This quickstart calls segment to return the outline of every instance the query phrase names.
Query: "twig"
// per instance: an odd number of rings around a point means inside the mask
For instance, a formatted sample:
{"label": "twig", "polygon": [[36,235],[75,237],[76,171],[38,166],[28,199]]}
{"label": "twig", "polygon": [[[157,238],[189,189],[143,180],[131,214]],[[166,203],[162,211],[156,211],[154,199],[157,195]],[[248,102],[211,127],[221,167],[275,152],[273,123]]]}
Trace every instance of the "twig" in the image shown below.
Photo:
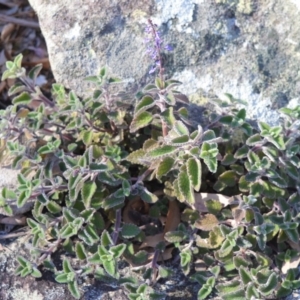
{"label": "twig", "polygon": [[15,237],[27,235],[30,233],[26,232],[19,232],[17,233],[11,233],[3,235],[0,235],[0,240],[5,239],[13,238]]}
{"label": "twig", "polygon": [[0,23],[12,23],[23,26],[28,27],[30,27],[38,29],[40,28],[40,26],[38,22],[30,21],[13,17],[2,14],[0,14]]}

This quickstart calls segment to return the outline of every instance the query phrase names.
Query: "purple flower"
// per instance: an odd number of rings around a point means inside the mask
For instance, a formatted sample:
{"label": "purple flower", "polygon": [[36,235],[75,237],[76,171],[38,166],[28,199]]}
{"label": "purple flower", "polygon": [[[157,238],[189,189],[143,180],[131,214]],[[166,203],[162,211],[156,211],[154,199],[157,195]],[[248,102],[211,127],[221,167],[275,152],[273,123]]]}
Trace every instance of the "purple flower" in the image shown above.
{"label": "purple flower", "polygon": [[163,71],[161,53],[163,49],[168,50],[166,51],[171,51],[174,49],[169,45],[167,45],[163,47],[163,41],[160,35],[160,32],[157,31],[157,25],[152,23],[152,22],[149,18],[148,23],[148,24],[145,29],[145,32],[147,36],[144,40],[144,41],[147,46],[147,48],[146,52],[151,58],[155,63],[155,67],[154,65],[149,72],[149,75],[153,73],[159,68],[162,73],[162,69]]}

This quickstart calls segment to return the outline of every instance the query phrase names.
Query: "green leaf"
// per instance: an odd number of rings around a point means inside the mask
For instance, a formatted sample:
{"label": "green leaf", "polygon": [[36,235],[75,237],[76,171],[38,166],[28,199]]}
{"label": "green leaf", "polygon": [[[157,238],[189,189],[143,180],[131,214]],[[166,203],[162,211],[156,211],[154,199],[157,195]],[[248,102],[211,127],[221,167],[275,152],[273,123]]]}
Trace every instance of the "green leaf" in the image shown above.
{"label": "green leaf", "polygon": [[89,208],[90,208],[92,198],[94,195],[96,191],[97,187],[96,183],[93,181],[86,181],[88,182],[84,182],[84,183],[81,190],[82,199],[86,209]]}
{"label": "green leaf", "polygon": [[173,128],[178,135],[189,135],[189,131],[187,127],[186,127],[182,121],[176,121]]}
{"label": "green leaf", "polygon": [[152,158],[158,158],[163,157],[167,155],[169,155],[178,151],[179,151],[178,147],[173,146],[169,145],[165,145],[165,146],[160,147],[153,150],[148,153],[148,156]]}
{"label": "green leaf", "polygon": [[73,229],[72,224],[68,223],[66,225],[61,228],[60,233],[61,238],[65,239],[72,236],[76,234],[76,232],[74,232],[74,227]]}
{"label": "green leaf", "polygon": [[120,258],[123,254],[126,248],[126,245],[124,244],[118,244],[120,245],[112,246],[109,251],[113,254],[114,259],[116,259]]}
{"label": "green leaf", "polygon": [[199,160],[194,158],[189,158],[186,165],[187,165],[187,171],[190,181],[191,184],[196,191],[199,191],[201,186],[201,181],[202,171],[201,164]]}
{"label": "green leaf", "polygon": [[192,190],[190,179],[187,173],[183,172],[180,172],[178,176],[178,183],[179,189],[182,195],[188,203],[192,204],[195,202],[194,193]]}
{"label": "green leaf", "polygon": [[73,281],[68,283],[68,288],[73,297],[77,299],[80,299],[80,294],[76,280]]}
{"label": "green leaf", "polygon": [[112,241],[111,237],[107,231],[108,230],[104,230],[102,233],[101,238],[101,245],[103,245],[105,247],[112,245],[113,245],[113,241]]}
{"label": "green leaf", "polygon": [[42,276],[42,274],[37,268],[33,268],[31,274],[30,275],[36,278],[41,278]]}
{"label": "green leaf", "polygon": [[68,259],[64,259],[63,262],[63,269],[64,273],[69,273],[74,272],[74,271],[71,265],[69,260]]}
{"label": "green leaf", "polygon": [[180,231],[169,231],[165,234],[164,238],[166,238],[164,239],[171,243],[175,243],[180,242],[184,240],[185,236],[184,232]]}
{"label": "green leaf", "polygon": [[69,278],[68,273],[62,273],[60,274],[59,274],[55,276],[55,280],[59,283],[67,283],[69,282]]}
{"label": "green leaf", "polygon": [[216,215],[220,212],[223,207],[222,202],[221,204],[218,200],[214,200],[210,199],[206,201],[205,200],[205,205],[209,213]]}
{"label": "green leaf", "polygon": [[145,127],[150,124],[153,118],[152,114],[148,112],[144,111],[139,114],[135,115],[134,119],[133,119],[131,124],[130,127],[130,132],[133,133],[137,131],[139,129]]}
{"label": "green leaf", "polygon": [[203,300],[207,298],[211,293],[213,289],[210,285],[206,284],[204,284],[199,291],[197,295],[197,299],[199,300]]}
{"label": "green leaf", "polygon": [[177,137],[175,138],[170,141],[171,145],[174,146],[182,146],[188,143],[189,141],[189,136],[187,135],[183,135],[179,137]]}
{"label": "green leaf", "polygon": [[17,55],[14,60],[14,66],[18,67],[16,68],[21,68],[22,66],[22,62],[23,56],[21,53]]}
{"label": "green leaf", "polygon": [[8,96],[11,96],[15,94],[20,93],[27,89],[26,86],[19,82],[16,83],[9,88],[8,92]]}
{"label": "green leaf", "polygon": [[254,146],[258,144],[262,144],[263,141],[260,134],[256,134],[250,137],[246,140],[246,145],[250,146]]}
{"label": "green leaf", "polygon": [[26,105],[30,103],[32,99],[31,98],[30,94],[27,92],[22,92],[21,94],[15,97],[12,101],[13,104],[18,105],[22,105],[20,104]]}
{"label": "green leaf", "polygon": [[160,89],[160,90],[165,88],[165,84],[164,80],[162,80],[158,77],[156,77],[155,80],[155,84],[158,89]]}
{"label": "green leaf", "polygon": [[87,254],[83,244],[81,242],[77,242],[75,247],[75,251],[77,256],[80,260],[85,260],[87,258]]}
{"label": "green leaf", "polygon": [[217,159],[213,157],[208,157],[210,158],[206,158],[205,157],[204,162],[208,168],[210,172],[215,173],[216,173],[218,164],[217,163]]}
{"label": "green leaf", "polygon": [[125,196],[123,195],[122,194],[119,198],[115,193],[111,195],[104,199],[103,204],[103,208],[106,210],[119,206],[123,204],[125,200]]}
{"label": "green leaf", "polygon": [[113,260],[104,260],[103,262],[103,266],[105,270],[110,276],[115,277],[116,273],[116,264],[115,260],[111,259]]}
{"label": "green leaf", "polygon": [[132,224],[124,224],[122,228],[121,235],[122,233],[123,238],[130,239],[128,238],[132,238],[138,235],[141,231],[136,225]]}
{"label": "green leaf", "polygon": [[263,122],[258,122],[258,125],[262,133],[263,132],[268,132],[266,133],[270,132],[271,126],[270,127],[267,123]]}
{"label": "green leaf", "polygon": [[42,64],[38,64],[36,65],[28,72],[28,76],[31,80],[35,82],[36,79],[41,70],[42,70],[43,66]]}
{"label": "green leaf", "polygon": [[62,211],[62,209],[60,205],[54,201],[48,201],[47,205],[46,206],[49,211],[50,212],[54,214],[56,214]]}
{"label": "green leaf", "polygon": [[161,116],[165,122],[166,122],[169,127],[173,127],[174,124],[176,120],[174,116],[173,109],[173,107],[170,107],[165,110],[165,111],[161,113]]}
{"label": "green leaf", "polygon": [[218,121],[223,124],[228,125],[230,125],[232,123],[233,117],[228,115],[229,116],[224,116],[219,119]]}
{"label": "green leaf", "polygon": [[218,181],[226,185],[227,186],[232,187],[236,185],[237,180],[237,176],[235,172],[231,170],[229,170],[224,172],[218,177]]}
{"label": "green leaf", "polygon": [[174,164],[175,160],[173,158],[169,157],[165,157],[160,163],[157,169],[156,174],[158,179],[159,179],[164,175],[168,174],[169,172],[172,168]]}
{"label": "green leaf", "polygon": [[21,256],[17,256],[17,260],[22,267],[25,268],[29,262],[29,261],[24,258]]}
{"label": "green leaf", "polygon": [[212,130],[207,130],[203,133],[202,140],[203,142],[207,142],[215,139],[216,137],[215,132]]}
{"label": "green leaf", "polygon": [[258,290],[259,288],[260,293],[261,293],[265,296],[269,295],[273,292],[277,285],[278,281],[277,276],[275,272],[273,272],[269,277],[267,282],[264,284],[260,284]]}
{"label": "green leaf", "polygon": [[253,280],[250,275],[249,271],[247,270],[242,266],[240,266],[239,270],[239,274],[242,281],[244,285],[247,285],[249,283],[253,281]]}
{"label": "green leaf", "polygon": [[247,157],[247,155],[249,151],[249,147],[246,145],[243,146],[236,151],[234,155],[234,158],[239,159],[241,159]]}
{"label": "green leaf", "polygon": [[146,151],[142,149],[141,149],[134,151],[129,154],[126,158],[126,160],[132,163],[132,164],[136,164],[145,165],[147,166],[147,164],[142,162],[142,161],[146,154]]}
{"label": "green leaf", "polygon": [[268,141],[272,143],[274,145],[280,150],[285,150],[286,146],[284,141],[283,136],[279,136],[275,137],[266,137]]}
{"label": "green leaf", "polygon": [[142,200],[148,203],[153,203],[157,202],[158,198],[156,195],[150,192],[145,188],[143,188],[143,190],[141,194],[141,196],[140,194]]}
{"label": "green leaf", "polygon": [[234,157],[232,153],[229,153],[225,155],[222,160],[221,163],[226,166],[234,164],[236,162],[236,158]]}
{"label": "green leaf", "polygon": [[140,113],[147,110],[155,105],[155,102],[152,97],[147,95],[148,96],[145,96],[136,104],[135,109],[135,114]]}
{"label": "green leaf", "polygon": [[[226,295],[239,291],[239,290],[241,287],[241,283],[239,281],[235,280],[231,280],[231,281],[220,284],[217,285],[216,288],[219,292],[222,295]],[[233,299],[235,299],[234,297]]]}
{"label": "green leaf", "polygon": [[185,250],[180,253],[181,263],[180,262],[181,267],[184,267],[189,265],[192,261],[192,255],[191,250]]}
{"label": "green leaf", "polygon": [[130,195],[131,191],[131,186],[128,180],[123,180],[122,182],[122,186],[123,194],[127,197]]}
{"label": "green leaf", "polygon": [[91,130],[84,130],[86,131],[82,132],[82,140],[85,145],[88,146],[92,143],[93,135],[93,131]]}
{"label": "green leaf", "polygon": [[28,194],[28,191],[22,191],[19,196],[17,200],[17,205],[19,208],[25,205],[26,201],[29,199],[31,192],[30,194],[30,190]]}

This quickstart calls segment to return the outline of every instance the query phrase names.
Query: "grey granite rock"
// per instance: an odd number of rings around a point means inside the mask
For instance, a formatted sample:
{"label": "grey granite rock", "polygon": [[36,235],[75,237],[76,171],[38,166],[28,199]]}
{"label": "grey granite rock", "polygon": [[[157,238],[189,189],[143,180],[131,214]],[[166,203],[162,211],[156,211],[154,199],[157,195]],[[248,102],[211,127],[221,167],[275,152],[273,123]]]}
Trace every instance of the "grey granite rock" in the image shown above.
{"label": "grey granite rock", "polygon": [[127,82],[129,87],[137,88],[154,78],[147,73],[151,67],[151,62],[145,53],[145,46],[143,42],[145,25],[149,16],[157,24],[165,39],[174,49],[173,53],[165,54],[165,63],[168,75],[180,79],[183,83],[182,90],[190,95],[192,100],[201,105],[214,96],[223,97],[224,93],[230,93],[236,98],[248,101],[248,117],[266,121],[272,124],[277,123],[279,116],[277,109],[288,104],[291,99],[299,104],[300,79],[300,35],[299,0],[280,1],[276,0],[213,0],[209,1],[199,0],[83,0],[29,0],[37,13],[43,33],[46,39],[52,68],[57,81],[74,90],[81,95],[85,95],[88,85],[82,81],[84,77],[97,73],[100,67],[106,65]]}

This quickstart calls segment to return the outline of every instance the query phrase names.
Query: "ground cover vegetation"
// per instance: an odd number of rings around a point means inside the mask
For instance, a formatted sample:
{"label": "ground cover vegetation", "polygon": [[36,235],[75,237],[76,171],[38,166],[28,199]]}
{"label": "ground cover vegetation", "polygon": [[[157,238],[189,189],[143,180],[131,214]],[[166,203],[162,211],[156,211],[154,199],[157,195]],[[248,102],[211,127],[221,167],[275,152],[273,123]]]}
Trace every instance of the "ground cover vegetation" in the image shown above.
{"label": "ground cover vegetation", "polygon": [[[126,289],[129,299],[164,299],[164,295],[154,289],[155,281],[172,275],[162,262],[177,255],[182,271],[193,281],[200,283],[198,299],[204,299],[214,294],[226,299],[263,299],[284,297],[300,286],[298,266],[300,261],[299,249],[300,195],[299,158],[300,106],[293,109],[281,108],[282,123],[274,128],[260,121],[255,127],[247,121],[245,108],[237,108],[237,100],[230,96],[227,101],[213,101],[216,109],[207,116],[209,122],[202,126],[191,121],[188,115],[188,98],[176,90],[180,81],[165,78],[161,54],[171,48],[164,46],[156,26],[150,20],[147,29],[147,50],[155,63],[150,73],[159,73],[153,84],[149,84],[134,96],[135,102],[124,102],[119,92],[121,80],[111,76],[106,68],[101,69],[98,75],[86,78],[96,86],[91,97],[80,99],[72,92],[67,92],[61,84],[53,84],[51,98],[45,96],[34,83],[42,67],[38,65],[27,73],[23,67],[21,54],[8,63],[2,79],[17,78],[17,82],[9,89],[9,95],[13,96],[12,105],[0,112],[0,137],[12,159],[12,168],[20,169],[16,190],[5,188],[1,191],[0,204],[7,214],[13,214],[10,204],[15,203],[20,207],[33,200],[32,216],[26,219],[31,231],[30,257],[18,257],[17,275],[40,277],[44,269],[53,271],[56,281],[67,285],[74,298],[81,298],[77,282],[83,276],[93,276],[100,280],[115,280]],[[143,282],[132,276],[121,276],[118,267],[121,260],[126,261],[138,272],[143,274]],[[80,264],[72,265],[69,257],[64,258],[61,269],[54,265],[52,255],[61,249],[78,260]]]}

